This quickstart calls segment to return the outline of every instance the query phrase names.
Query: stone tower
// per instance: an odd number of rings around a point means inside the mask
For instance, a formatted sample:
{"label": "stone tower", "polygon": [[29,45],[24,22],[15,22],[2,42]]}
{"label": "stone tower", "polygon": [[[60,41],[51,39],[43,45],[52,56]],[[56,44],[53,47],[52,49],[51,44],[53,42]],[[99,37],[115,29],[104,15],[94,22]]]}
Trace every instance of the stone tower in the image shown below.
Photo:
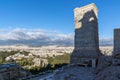
{"label": "stone tower", "polygon": [[120,29],[114,29],[114,54],[112,55],[120,54]]}
{"label": "stone tower", "polygon": [[98,23],[97,16],[98,10],[94,3],[90,4],[89,5],[78,8],[75,8],[74,11],[75,28],[75,35],[74,50],[71,56],[71,64],[83,64],[83,65],[87,63],[89,65],[95,67],[96,65],[96,60],[98,56],[99,52],[99,48],[98,33]]}

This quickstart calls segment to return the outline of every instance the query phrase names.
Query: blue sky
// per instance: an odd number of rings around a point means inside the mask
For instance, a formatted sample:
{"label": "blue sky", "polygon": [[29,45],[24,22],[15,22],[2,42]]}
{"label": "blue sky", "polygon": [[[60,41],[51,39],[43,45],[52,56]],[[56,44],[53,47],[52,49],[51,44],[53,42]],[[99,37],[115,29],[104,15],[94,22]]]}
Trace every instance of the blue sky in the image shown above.
{"label": "blue sky", "polygon": [[[73,10],[74,8],[83,6],[91,3],[95,3],[97,5],[99,12],[99,32],[99,36],[103,39],[111,39],[113,36],[113,29],[115,28],[119,28],[120,26],[120,21],[119,23],[120,17],[120,9],[119,11],[120,5],[120,0],[0,0],[0,34],[2,34],[2,38],[7,38],[4,36],[9,36],[10,38],[10,35],[3,35],[6,34],[10,34],[20,30],[24,31],[28,30],[27,31],[29,34],[33,29],[33,33],[36,30],[41,30],[45,32],[44,34],[48,32],[50,35],[51,33],[49,32],[54,31],[56,34],[56,32],[65,36],[74,34],[74,15]],[[18,34],[20,34],[19,36],[22,34],[20,33]],[[53,35],[52,33],[51,37]]]}

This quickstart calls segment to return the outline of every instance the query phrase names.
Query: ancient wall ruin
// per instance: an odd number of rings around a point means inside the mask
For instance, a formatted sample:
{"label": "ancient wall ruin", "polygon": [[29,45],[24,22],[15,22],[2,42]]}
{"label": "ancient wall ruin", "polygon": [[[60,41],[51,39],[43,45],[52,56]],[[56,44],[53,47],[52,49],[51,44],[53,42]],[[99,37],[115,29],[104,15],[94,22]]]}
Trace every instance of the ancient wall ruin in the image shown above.
{"label": "ancient wall ruin", "polygon": [[114,54],[112,55],[119,54],[120,54],[120,29],[114,29]]}
{"label": "ancient wall ruin", "polygon": [[75,28],[75,39],[74,50],[71,56],[71,63],[81,63],[81,61],[87,61],[92,60],[97,58],[99,53],[99,47],[98,32],[98,23],[97,16],[98,10],[96,6],[94,5],[96,4],[89,4],[89,5],[79,8],[75,8],[74,11]]}

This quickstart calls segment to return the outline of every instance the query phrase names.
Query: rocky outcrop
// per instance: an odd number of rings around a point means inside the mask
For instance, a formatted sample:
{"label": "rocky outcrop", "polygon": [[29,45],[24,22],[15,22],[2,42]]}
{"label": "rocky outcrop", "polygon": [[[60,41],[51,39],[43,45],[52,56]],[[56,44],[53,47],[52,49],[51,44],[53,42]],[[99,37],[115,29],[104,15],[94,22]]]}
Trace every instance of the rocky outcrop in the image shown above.
{"label": "rocky outcrop", "polygon": [[95,73],[97,73],[112,65],[112,60],[113,58],[109,56],[105,56],[101,55],[98,59],[98,65],[96,69]]}
{"label": "rocky outcrop", "polygon": [[95,80],[120,80],[120,66],[111,66],[107,68],[102,71],[99,72],[96,77]]}

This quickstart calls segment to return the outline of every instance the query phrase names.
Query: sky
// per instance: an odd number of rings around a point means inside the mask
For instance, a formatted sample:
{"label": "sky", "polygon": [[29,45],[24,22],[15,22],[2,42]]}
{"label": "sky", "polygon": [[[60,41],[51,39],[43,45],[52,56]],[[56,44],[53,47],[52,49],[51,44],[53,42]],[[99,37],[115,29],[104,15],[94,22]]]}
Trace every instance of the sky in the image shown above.
{"label": "sky", "polygon": [[120,0],[0,0],[0,37],[1,37],[0,41],[0,45],[18,44],[37,45],[45,45],[50,44],[48,45],[54,44],[65,45],[63,44],[69,45],[73,44],[74,32],[74,8],[79,7],[81,7],[91,3],[95,3],[98,8],[98,16],[99,30],[99,34],[100,44],[112,44],[113,42],[113,29],[115,28],[119,28],[120,26],[120,21],[119,23],[120,17],[120,9],[119,11],[120,5]]}

